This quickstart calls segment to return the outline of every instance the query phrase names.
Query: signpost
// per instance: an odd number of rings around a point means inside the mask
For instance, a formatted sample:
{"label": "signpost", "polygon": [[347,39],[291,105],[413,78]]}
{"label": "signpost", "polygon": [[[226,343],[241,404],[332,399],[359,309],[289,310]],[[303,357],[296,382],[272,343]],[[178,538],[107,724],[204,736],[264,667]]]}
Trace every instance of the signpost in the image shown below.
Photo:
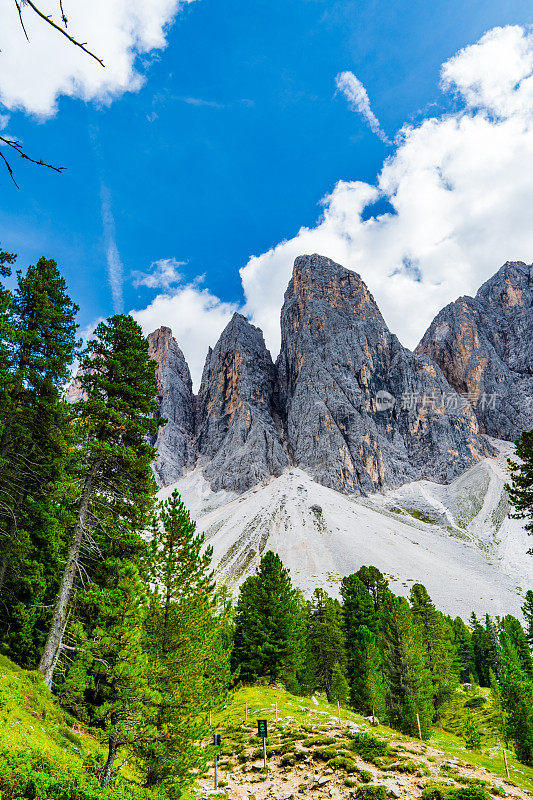
{"label": "signpost", "polygon": [[263,739],[263,752],[264,768],[266,769],[267,764],[266,749],[266,739],[268,734],[267,727],[267,719],[258,719],[258,736]]}
{"label": "signpost", "polygon": [[214,788],[218,790],[218,750],[221,744],[221,734],[214,734],[214,747],[217,748],[215,751],[214,776]]}

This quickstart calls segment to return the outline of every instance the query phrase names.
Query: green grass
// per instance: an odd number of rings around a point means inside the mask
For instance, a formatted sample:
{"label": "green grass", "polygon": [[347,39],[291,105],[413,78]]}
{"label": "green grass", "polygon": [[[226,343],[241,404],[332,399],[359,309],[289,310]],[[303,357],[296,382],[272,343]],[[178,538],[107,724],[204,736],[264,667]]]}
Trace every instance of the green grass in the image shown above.
{"label": "green grass", "polygon": [[102,791],[98,786],[94,768],[102,763],[105,756],[104,748],[87,732],[74,726],[45,686],[40,673],[21,670],[5,657],[0,656],[0,797],[4,800],[57,800],[68,797],[74,800],[93,800],[106,798],[136,800],[150,795],[137,784],[132,773],[126,769],[113,789]]}
{"label": "green grass", "polygon": [[[213,715],[213,726],[225,739],[233,742],[235,734],[245,737],[255,749],[262,743],[256,735],[258,718],[267,719],[269,727],[268,745],[274,746],[283,741],[304,747],[308,741],[315,739],[330,740],[329,732],[332,725],[338,726],[338,714],[336,705],[328,704],[324,695],[316,695],[316,704],[309,698],[297,697],[279,688],[267,686],[244,686],[236,692],[230,705],[217,715]],[[470,751],[465,748],[464,741],[460,735],[464,721],[461,709],[471,695],[459,691],[444,714],[444,726],[455,727],[456,732],[435,728],[427,744],[443,751],[445,758],[454,759],[484,768],[500,778],[506,778],[501,746],[496,740],[493,733],[494,713],[489,701],[477,708],[468,709],[482,731],[482,752]],[[408,738],[382,724],[371,729],[364,718],[342,707],[340,720],[356,723],[374,737],[383,739],[392,747]],[[511,751],[507,751],[511,780],[518,786],[533,792],[533,769],[520,764],[514,757]],[[246,703],[248,707],[247,727],[243,728]],[[308,736],[294,732],[297,727],[304,729]],[[277,702],[278,724],[275,726],[275,708]],[[346,738],[353,741],[353,735],[347,731]],[[338,754],[332,752],[331,758],[339,758]],[[324,749],[335,749],[329,743]],[[338,748],[344,746],[339,739]]]}
{"label": "green grass", "polygon": [[[0,797],[4,800],[14,800],[31,795],[37,800],[59,800],[65,797],[74,800],[123,800],[147,800],[154,797],[137,784],[134,772],[125,771],[118,785],[106,793],[98,789],[94,775],[86,768],[92,763],[101,762],[105,754],[102,745],[87,731],[78,729],[46,689],[39,674],[21,670],[0,655]],[[343,708],[339,727],[337,706],[328,704],[324,696],[318,694],[315,700],[295,696],[279,688],[264,686],[239,688],[226,709],[213,715],[212,730],[205,730],[209,740],[214,730],[222,735],[221,759],[230,771],[231,765],[258,760],[262,744],[257,734],[257,718],[267,718],[269,728],[268,753],[280,759],[286,756],[284,769],[289,769],[303,758],[323,754],[335,769],[353,768],[354,742],[359,742],[359,750],[369,749],[367,756],[376,757],[376,750],[394,757],[389,769],[411,773],[418,766],[416,754],[420,744],[383,725],[373,728],[360,716]],[[466,703],[472,695],[459,691],[443,713],[443,729],[435,729],[428,745],[443,751],[444,759],[483,768],[500,778],[506,778],[501,747],[494,734],[494,714],[488,693],[486,702],[467,709],[482,732],[482,752],[467,751],[461,735]],[[518,763],[512,753],[507,752],[511,778],[518,786],[533,792],[533,770]],[[345,722],[357,723],[365,735],[355,736]],[[38,777],[34,787],[29,785],[30,772]],[[385,741],[386,745],[375,744],[375,740]]]}

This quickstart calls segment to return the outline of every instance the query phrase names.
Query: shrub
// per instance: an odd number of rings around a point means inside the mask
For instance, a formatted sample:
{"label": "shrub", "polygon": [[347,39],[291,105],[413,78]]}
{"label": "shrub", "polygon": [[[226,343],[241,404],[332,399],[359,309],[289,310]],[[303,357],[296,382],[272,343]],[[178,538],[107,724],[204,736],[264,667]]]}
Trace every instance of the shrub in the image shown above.
{"label": "shrub", "polygon": [[327,765],[335,769],[344,769],[348,774],[358,772],[358,768],[352,760],[348,758],[339,756],[332,758]]}
{"label": "shrub", "polygon": [[484,705],[485,705],[486,701],[486,697],[482,695],[477,695],[468,699],[464,704],[464,708],[474,709],[479,708]]}
{"label": "shrub", "polygon": [[372,762],[379,757],[384,757],[393,755],[395,751],[386,741],[379,739],[368,733],[354,734],[351,744],[351,747],[359,756],[365,760]]}
{"label": "shrub", "polygon": [[321,736],[323,737],[314,737],[305,739],[302,743],[303,746],[308,748],[313,747],[327,746],[335,743],[336,739],[333,737]]}
{"label": "shrub", "polygon": [[387,800],[387,794],[386,787],[382,785],[373,785],[371,786],[363,786],[358,789],[356,796],[359,800]]}
{"label": "shrub", "polygon": [[324,748],[318,748],[314,750],[312,755],[314,760],[315,759],[326,761],[336,757],[337,753],[336,749],[329,747]]}
{"label": "shrub", "polygon": [[490,797],[483,787],[476,787],[472,786],[455,788],[441,786],[426,787],[422,792],[422,800],[490,800]]}

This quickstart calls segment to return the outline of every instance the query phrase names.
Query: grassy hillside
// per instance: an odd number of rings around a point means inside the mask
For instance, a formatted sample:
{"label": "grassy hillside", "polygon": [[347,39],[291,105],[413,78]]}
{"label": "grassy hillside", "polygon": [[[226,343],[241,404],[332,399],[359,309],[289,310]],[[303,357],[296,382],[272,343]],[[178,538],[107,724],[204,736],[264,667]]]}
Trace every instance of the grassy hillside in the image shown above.
{"label": "grassy hillside", "polygon": [[95,771],[104,758],[104,750],[93,737],[68,719],[44,685],[40,673],[21,670],[5,657],[0,656],[0,796],[2,800],[50,798],[54,800],[93,800],[107,798],[135,800],[149,796],[135,783],[133,774],[126,771],[116,788],[104,792],[98,787]]}
{"label": "grassy hillside", "polygon": [[[533,796],[533,771],[509,757],[510,781],[506,779],[502,753],[490,732],[485,738],[482,753],[466,750],[462,739],[447,730],[437,730],[429,742],[411,740],[382,725],[373,727],[360,716],[341,708],[340,724],[336,706],[328,704],[323,697],[303,698],[293,696],[279,688],[255,686],[241,689],[227,708],[212,720],[214,728],[223,735],[219,773],[230,798],[247,798],[252,794],[256,799],[313,796],[376,798],[384,797],[465,800],[497,796],[523,798]],[[268,770],[262,770],[261,740],[257,736],[256,718],[265,718],[269,721]],[[210,777],[200,782],[205,792],[212,784]],[[459,711],[452,704],[449,712],[450,718]]]}
{"label": "grassy hillside", "polygon": [[[520,798],[533,797],[533,770],[519,764],[509,756],[511,780],[507,782],[501,753],[493,732],[489,700],[470,710],[483,734],[483,752],[466,751],[462,739],[450,731],[461,728],[469,695],[459,692],[445,713],[443,723],[450,730],[437,730],[428,743],[411,740],[384,726],[371,727],[363,718],[342,708],[340,724],[336,706],[328,704],[321,695],[313,699],[293,696],[281,688],[257,686],[239,689],[228,708],[213,716],[213,730],[222,734],[223,743],[220,758],[220,776],[223,790],[229,798],[248,800],[285,800],[290,797],[384,798],[477,800],[496,796]],[[146,800],[154,796],[140,787],[131,768],[126,766],[114,788],[104,791],[98,788],[95,771],[104,756],[104,749],[88,731],[81,730],[59,707],[45,687],[38,673],[24,671],[0,656],[0,797],[4,800],[42,800]],[[257,738],[256,718],[269,720],[268,771],[262,769],[261,740]],[[191,792],[202,798],[212,786],[212,775],[200,780]],[[206,730],[206,741],[212,733]]]}

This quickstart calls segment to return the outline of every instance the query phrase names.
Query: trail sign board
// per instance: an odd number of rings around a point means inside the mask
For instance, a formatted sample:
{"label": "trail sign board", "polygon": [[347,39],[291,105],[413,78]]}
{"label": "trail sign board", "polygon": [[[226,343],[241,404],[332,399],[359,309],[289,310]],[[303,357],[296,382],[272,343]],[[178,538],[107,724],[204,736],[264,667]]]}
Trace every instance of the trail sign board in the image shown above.
{"label": "trail sign board", "polygon": [[265,719],[258,719],[258,736],[264,738],[268,737],[267,736],[267,720]]}

